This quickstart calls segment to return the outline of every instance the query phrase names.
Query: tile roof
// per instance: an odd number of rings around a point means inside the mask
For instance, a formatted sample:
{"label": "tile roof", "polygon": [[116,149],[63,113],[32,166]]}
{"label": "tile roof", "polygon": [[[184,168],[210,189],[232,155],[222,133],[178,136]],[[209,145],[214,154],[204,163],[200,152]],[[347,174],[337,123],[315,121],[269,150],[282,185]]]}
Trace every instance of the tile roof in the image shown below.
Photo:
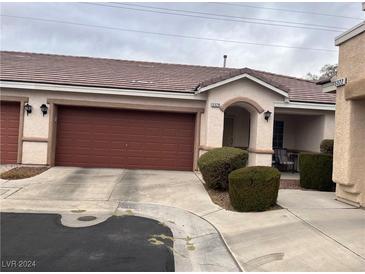
{"label": "tile roof", "polygon": [[321,87],[314,82],[297,78],[244,68],[240,69],[175,64],[133,61],[110,59],[31,53],[1,51],[0,56],[0,81],[15,81],[41,83],[65,85],[72,85],[113,88],[136,89],[175,92],[192,93],[196,91],[198,87],[204,87],[243,73],[247,73],[278,88],[287,92],[291,101],[319,103],[335,103],[335,95],[323,93]]}

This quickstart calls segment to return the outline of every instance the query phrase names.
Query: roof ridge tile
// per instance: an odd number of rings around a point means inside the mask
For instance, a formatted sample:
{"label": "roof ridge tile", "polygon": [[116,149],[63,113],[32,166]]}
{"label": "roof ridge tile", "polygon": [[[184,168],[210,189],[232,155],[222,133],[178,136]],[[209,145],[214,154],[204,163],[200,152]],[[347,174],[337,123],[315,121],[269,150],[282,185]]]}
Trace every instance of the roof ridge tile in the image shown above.
{"label": "roof ridge tile", "polygon": [[183,66],[191,67],[208,68],[223,70],[238,70],[238,68],[221,67],[215,66],[197,65],[185,64],[173,63],[165,62],[145,61],[131,60],[125,59],[121,59],[105,57],[93,57],[89,56],[71,55],[64,54],[42,53],[36,52],[16,51],[12,51],[2,50],[1,49],[0,54],[4,53],[17,54],[38,55],[56,57],[61,57],[78,58],[96,60],[117,61],[133,63],[150,64],[162,65]]}

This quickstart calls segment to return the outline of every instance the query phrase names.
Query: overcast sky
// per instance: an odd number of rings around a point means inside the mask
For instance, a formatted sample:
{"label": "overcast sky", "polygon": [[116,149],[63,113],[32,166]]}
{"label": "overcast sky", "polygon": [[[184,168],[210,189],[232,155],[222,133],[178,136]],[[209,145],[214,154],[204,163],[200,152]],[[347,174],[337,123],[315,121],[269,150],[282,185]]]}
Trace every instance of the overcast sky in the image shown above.
{"label": "overcast sky", "polygon": [[[236,3],[235,5],[207,3],[129,3],[147,6],[226,15],[225,19],[234,20],[243,20],[235,17],[246,17],[270,20],[276,20],[336,27],[331,29],[340,32],[284,27],[181,16],[93,5],[85,3],[1,3],[1,14],[48,19],[153,32],[259,43],[334,50],[334,52],[280,48],[180,38],[71,25],[3,17],[1,19],[1,50],[7,50],[87,56],[201,65],[221,66],[224,54],[228,55],[227,66],[239,68],[246,67],[301,77],[308,72],[317,73],[324,64],[332,64],[337,62],[337,49],[334,45],[334,38],[346,29],[360,23],[365,14],[361,9],[361,3],[351,3]],[[236,4],[296,10],[345,16],[359,19],[325,16],[240,6]],[[103,4],[147,10],[145,7],[127,6],[109,3]],[[288,24],[272,21],[255,21],[268,24]],[[306,27],[319,28],[315,26],[299,25]],[[160,12],[174,12],[154,9]],[[211,17],[213,15],[200,15]]]}

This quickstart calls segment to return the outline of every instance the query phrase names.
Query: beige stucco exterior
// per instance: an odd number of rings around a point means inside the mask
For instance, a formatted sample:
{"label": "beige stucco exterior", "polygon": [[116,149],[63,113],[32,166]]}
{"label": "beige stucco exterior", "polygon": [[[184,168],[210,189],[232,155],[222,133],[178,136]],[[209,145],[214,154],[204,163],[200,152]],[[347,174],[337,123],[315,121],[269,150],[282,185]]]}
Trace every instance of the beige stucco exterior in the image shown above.
{"label": "beige stucco exterior", "polygon": [[[336,124],[334,154],[334,163],[333,180],[337,183],[336,194],[339,198],[365,207],[365,107],[365,30],[363,32],[339,44],[339,61],[337,78],[347,78],[347,85],[337,88],[336,95]],[[360,86],[356,83],[364,83]]]}
{"label": "beige stucco exterior", "polygon": [[[249,165],[262,165],[271,166],[272,156],[273,123],[278,109],[275,104],[288,101],[284,93],[280,93],[251,79],[241,78],[189,97],[178,95],[159,94],[158,98],[150,95],[129,92],[127,96],[122,90],[108,95],[109,89],[100,89],[96,92],[91,88],[89,93],[87,88],[75,88],[71,91],[65,91],[63,86],[58,86],[38,89],[36,85],[12,88],[3,86],[1,90],[1,96],[29,97],[29,104],[33,106],[33,112],[28,115],[24,114],[23,134],[20,146],[22,154],[20,162],[24,164],[33,164],[52,165],[55,151],[55,128],[53,119],[56,119],[56,108],[58,104],[87,105],[92,106],[107,107],[190,112],[197,113],[197,127],[195,139],[196,155],[194,159],[195,167],[198,156],[212,148],[223,146],[224,120],[225,112],[235,117],[234,126],[234,141],[233,146],[248,147],[249,153]],[[296,114],[304,112],[311,114],[300,120],[300,125],[290,131],[290,123],[288,123],[287,142],[289,148],[307,150],[318,150],[320,141],[324,138],[331,138],[333,134],[333,110],[314,111],[306,110],[302,105],[301,109],[291,108],[287,110],[290,119],[294,119]],[[41,104],[49,104],[49,113],[44,116],[40,110]],[[267,121],[264,117],[264,111],[269,111],[273,114]],[[289,139],[297,138],[295,142]],[[314,120],[308,117],[317,117]],[[213,108],[212,103],[217,104]],[[290,133],[296,135],[291,137]]]}
{"label": "beige stucco exterior", "polygon": [[277,109],[275,115],[275,120],[282,121],[284,122],[284,130],[283,147],[284,147],[290,150],[295,150],[316,152],[320,152],[320,141],[324,139],[333,139],[334,137],[335,112],[308,110],[298,112],[288,112],[281,109]]}
{"label": "beige stucco exterior", "polygon": [[[215,103],[222,105],[234,98],[246,97],[256,102],[264,109],[274,113],[274,102],[279,101],[284,101],[284,97],[281,95],[248,79],[240,79],[240,80],[226,84],[209,91],[204,114],[205,118],[202,124],[202,132],[201,145],[209,147],[221,147],[223,141],[224,119],[224,112],[219,108],[212,108],[210,104]],[[240,105],[250,112],[250,128],[249,165],[271,165],[271,161],[273,120],[272,118],[266,121],[263,113],[258,113],[258,111],[244,102],[234,104]],[[256,153],[256,151],[266,151],[266,153]]]}
{"label": "beige stucco exterior", "polygon": [[[50,141],[50,113],[44,116],[40,110],[40,106],[54,100],[59,100],[74,101],[80,103],[88,102],[96,106],[103,102],[103,106],[107,105],[113,107],[134,106],[143,109],[170,110],[174,109],[177,111],[191,111],[199,110],[203,111],[205,106],[205,101],[201,100],[191,100],[151,98],[133,96],[109,95],[76,93],[53,91],[15,89],[1,88],[1,97],[10,96],[16,97],[25,96],[29,98],[28,102],[33,108],[32,113],[28,115],[24,114],[22,143],[20,147],[22,151],[22,158],[20,162],[24,164],[34,164],[45,165],[49,164],[48,153],[48,144]],[[113,106],[120,103],[120,106]],[[49,104],[47,105],[51,108]]]}

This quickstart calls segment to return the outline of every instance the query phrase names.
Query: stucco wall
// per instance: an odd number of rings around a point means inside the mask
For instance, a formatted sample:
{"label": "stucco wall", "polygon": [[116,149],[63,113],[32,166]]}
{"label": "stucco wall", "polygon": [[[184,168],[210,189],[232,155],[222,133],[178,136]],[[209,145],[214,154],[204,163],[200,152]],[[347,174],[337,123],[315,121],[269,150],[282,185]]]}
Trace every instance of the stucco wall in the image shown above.
{"label": "stucco wall", "polygon": [[[336,97],[336,125],[334,155],[334,161],[333,180],[337,183],[336,194],[339,198],[343,198],[361,205],[365,207],[365,170],[364,166],[365,160],[365,96],[358,101],[345,100],[346,86],[337,88]],[[339,48],[339,57],[338,78],[347,78],[348,82],[347,86],[354,82],[365,78],[365,32],[341,44]]]}
{"label": "stucco wall", "polygon": [[[206,119],[204,129],[206,132],[201,135],[206,137],[202,140],[202,144],[209,147],[221,147],[223,139],[224,112],[218,108],[212,108],[210,103],[219,103],[222,105],[234,98],[241,97],[246,97],[258,103],[266,112],[268,110],[274,114],[274,102],[283,101],[284,97],[281,95],[248,79],[242,79],[219,87],[209,91],[205,111]],[[247,110],[250,111],[250,122],[251,126],[250,135],[250,150],[261,151],[272,151],[272,138],[273,118],[271,117],[268,122],[264,118],[264,113],[259,113],[252,108],[247,107]],[[271,153],[252,155],[257,153],[250,153],[249,165],[254,165],[258,164],[265,165],[271,165]]]}
{"label": "stucco wall", "polygon": [[32,105],[33,109],[32,113],[28,115],[24,114],[24,125],[23,134],[24,138],[42,138],[47,140],[41,142],[29,141],[24,141],[22,148],[22,164],[47,164],[47,148],[48,144],[47,139],[49,136],[49,124],[50,114],[43,116],[39,106],[47,103],[47,99],[61,99],[100,102],[121,103],[139,105],[148,105],[164,107],[168,107],[205,108],[205,101],[186,100],[153,98],[111,95],[85,94],[66,92],[44,91],[26,90],[1,88],[1,96],[8,96],[29,97],[29,104]]}
{"label": "stucco wall", "polygon": [[323,139],[334,139],[335,131],[335,113],[333,112],[329,112],[331,113],[327,113],[324,117],[324,126]]}
{"label": "stucco wall", "polygon": [[320,143],[323,138],[323,134],[324,120],[323,116],[303,116],[300,121],[300,125],[297,129],[296,136],[296,145],[299,150],[313,151],[320,152]]}
{"label": "stucco wall", "polygon": [[23,141],[22,158],[22,163],[25,164],[33,164],[46,165],[47,163],[47,152],[48,142],[31,142],[25,141],[24,143]]}
{"label": "stucco wall", "polygon": [[339,50],[339,61],[338,74],[338,78],[346,77],[349,82],[353,82],[357,80],[363,79],[365,76],[365,53],[364,55],[365,49],[365,31],[361,35],[356,36],[352,39],[347,41],[340,45]]}
{"label": "stucco wall", "polygon": [[[28,102],[33,108],[32,113],[27,116],[25,114],[24,123],[24,134],[23,132],[24,137],[37,137],[48,138],[48,115],[44,116],[40,109],[40,106],[47,103],[47,99],[45,98],[44,94],[40,93],[36,93],[32,92]],[[20,93],[20,96],[25,96],[25,93]],[[3,95],[7,93],[2,91]]]}
{"label": "stucco wall", "polygon": [[320,142],[324,139],[334,139],[334,125],[335,115],[333,111],[323,111],[321,115],[317,113],[315,115],[277,114],[275,116],[275,120],[284,121],[284,129],[283,144],[284,148],[298,150],[320,152]]}

